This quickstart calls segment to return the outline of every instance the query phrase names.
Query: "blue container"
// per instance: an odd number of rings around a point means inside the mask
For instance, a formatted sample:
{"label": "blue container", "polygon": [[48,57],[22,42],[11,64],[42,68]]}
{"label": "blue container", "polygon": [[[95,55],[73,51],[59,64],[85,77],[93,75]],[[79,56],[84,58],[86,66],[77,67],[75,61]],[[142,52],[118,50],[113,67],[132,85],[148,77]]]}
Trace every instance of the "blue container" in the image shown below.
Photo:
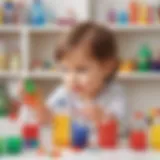
{"label": "blue container", "polygon": [[86,147],[88,143],[89,130],[87,125],[83,124],[77,122],[73,122],[72,125],[72,143],[73,147],[82,148]]}
{"label": "blue container", "polygon": [[38,148],[39,144],[39,141],[37,140],[25,140],[25,148],[32,148],[35,149],[33,148]]}
{"label": "blue container", "polygon": [[128,24],[129,17],[128,19],[128,13],[125,11],[120,11],[118,14],[118,18],[117,16],[119,24]]}
{"label": "blue container", "polygon": [[31,11],[31,24],[34,26],[40,26],[45,24],[46,22],[46,15],[44,7],[42,3],[41,4],[41,0],[34,0],[34,1]]}

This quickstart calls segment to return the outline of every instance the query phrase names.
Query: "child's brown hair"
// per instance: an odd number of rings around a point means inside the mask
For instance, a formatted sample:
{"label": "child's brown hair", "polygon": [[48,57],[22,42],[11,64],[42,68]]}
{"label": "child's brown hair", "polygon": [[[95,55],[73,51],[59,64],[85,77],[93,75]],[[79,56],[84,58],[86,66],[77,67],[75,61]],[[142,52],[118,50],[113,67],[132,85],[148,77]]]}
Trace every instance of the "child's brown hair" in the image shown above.
{"label": "child's brown hair", "polygon": [[65,56],[75,47],[80,44],[84,42],[85,45],[85,41],[90,42],[86,45],[90,45],[89,46],[92,56],[95,58],[100,61],[105,61],[111,59],[115,59],[117,63],[117,65],[114,72],[114,74],[118,67],[118,63],[117,46],[114,34],[113,33],[109,28],[105,27],[104,27],[93,22],[87,22],[79,24],[72,29],[69,33],[57,47],[55,52],[55,56],[56,60],[60,60]]}

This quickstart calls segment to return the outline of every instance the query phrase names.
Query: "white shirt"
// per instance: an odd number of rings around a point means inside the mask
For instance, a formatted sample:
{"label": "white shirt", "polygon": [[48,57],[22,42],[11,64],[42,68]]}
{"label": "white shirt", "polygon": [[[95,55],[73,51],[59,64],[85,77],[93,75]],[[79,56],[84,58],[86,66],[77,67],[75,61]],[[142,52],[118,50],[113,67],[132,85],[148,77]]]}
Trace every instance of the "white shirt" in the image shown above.
{"label": "white shirt", "polygon": [[[126,97],[121,86],[118,84],[114,83],[110,83],[110,84],[104,87],[103,89],[95,99],[93,103],[101,107],[104,111],[105,112],[112,112],[116,117],[122,119],[125,113],[126,101]],[[46,102],[46,104],[51,111],[58,112],[68,111],[70,112],[76,109],[81,109],[82,107],[86,107],[88,106],[79,96],[74,93],[72,93],[65,88],[64,86],[61,86],[59,87],[51,93]]]}

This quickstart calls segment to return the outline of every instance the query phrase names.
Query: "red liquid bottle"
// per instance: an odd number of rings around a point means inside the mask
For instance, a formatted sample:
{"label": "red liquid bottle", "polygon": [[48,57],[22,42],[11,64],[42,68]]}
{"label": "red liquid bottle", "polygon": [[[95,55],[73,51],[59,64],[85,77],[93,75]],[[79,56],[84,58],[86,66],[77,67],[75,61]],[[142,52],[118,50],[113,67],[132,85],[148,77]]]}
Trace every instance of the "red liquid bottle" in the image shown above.
{"label": "red liquid bottle", "polygon": [[98,128],[98,143],[101,148],[116,148],[116,147],[118,140],[118,125],[117,121],[113,118],[111,118],[107,120],[106,121],[101,123]]}
{"label": "red liquid bottle", "polygon": [[139,112],[138,111],[135,115],[133,121],[134,119],[133,124],[133,128],[130,133],[129,140],[129,146],[133,149],[138,151],[142,151],[146,149],[147,147],[147,134],[145,130],[145,122],[143,114]]}

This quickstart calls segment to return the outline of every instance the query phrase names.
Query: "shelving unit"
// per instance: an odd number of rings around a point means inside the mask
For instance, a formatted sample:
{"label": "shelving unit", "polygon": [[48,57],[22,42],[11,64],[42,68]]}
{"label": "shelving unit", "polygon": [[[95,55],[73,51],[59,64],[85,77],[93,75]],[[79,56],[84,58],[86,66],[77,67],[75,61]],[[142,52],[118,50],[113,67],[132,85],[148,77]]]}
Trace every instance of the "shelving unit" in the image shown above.
{"label": "shelving unit", "polygon": [[[1,78],[5,78],[20,77],[29,77],[33,78],[38,79],[38,78],[47,80],[48,79],[61,78],[60,73],[48,71],[32,72],[30,69],[29,63],[32,57],[30,52],[32,48],[29,48],[34,44],[28,44],[32,41],[30,40],[36,38],[40,41],[40,39],[45,37],[47,40],[47,37],[55,38],[59,37],[59,35],[66,33],[72,28],[70,27],[62,27],[55,25],[47,25],[43,27],[17,26],[11,26],[4,25],[0,26],[0,36],[2,32],[3,35],[19,35],[21,40],[21,53],[22,57],[23,65],[20,71],[15,72],[5,71],[0,71],[0,76]],[[139,25],[112,25],[108,26],[117,34],[118,38],[120,38],[119,33],[127,32],[127,36],[136,32],[139,34],[146,32],[146,34],[149,34],[153,32],[157,34],[160,34],[160,25],[158,24],[156,25],[151,25],[147,26]],[[135,73],[121,73],[116,77],[121,80],[159,80],[160,78],[160,74],[158,73],[139,73],[133,72]],[[41,52],[40,57],[42,53]]]}

